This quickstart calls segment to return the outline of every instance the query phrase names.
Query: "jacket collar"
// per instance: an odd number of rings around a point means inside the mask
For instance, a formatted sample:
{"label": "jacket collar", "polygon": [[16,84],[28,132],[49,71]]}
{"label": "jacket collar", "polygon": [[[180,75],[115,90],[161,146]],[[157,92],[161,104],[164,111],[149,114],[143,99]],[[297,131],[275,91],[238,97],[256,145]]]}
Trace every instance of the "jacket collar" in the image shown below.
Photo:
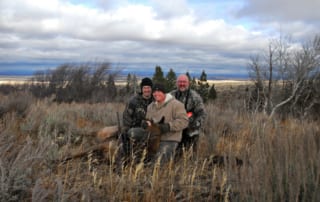
{"label": "jacket collar", "polygon": [[169,93],[167,93],[166,96],[165,101],[162,103],[161,104],[156,101],[155,104],[156,107],[159,108],[164,106],[168,103],[173,99],[175,98]]}

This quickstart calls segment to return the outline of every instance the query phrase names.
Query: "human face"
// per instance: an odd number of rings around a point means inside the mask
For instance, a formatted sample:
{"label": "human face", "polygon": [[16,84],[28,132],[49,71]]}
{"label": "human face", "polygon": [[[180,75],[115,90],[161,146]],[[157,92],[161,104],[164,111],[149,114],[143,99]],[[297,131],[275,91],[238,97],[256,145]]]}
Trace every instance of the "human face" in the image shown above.
{"label": "human face", "polygon": [[155,100],[156,101],[160,103],[164,102],[166,97],[165,93],[164,93],[161,91],[156,90],[156,91],[153,92],[153,96]]}
{"label": "human face", "polygon": [[189,88],[189,80],[187,76],[186,75],[182,75],[178,77],[176,85],[177,85],[177,89],[180,91],[184,92],[185,91]]}
{"label": "human face", "polygon": [[147,99],[149,99],[151,96],[152,90],[151,86],[143,86],[142,89],[142,96]]}

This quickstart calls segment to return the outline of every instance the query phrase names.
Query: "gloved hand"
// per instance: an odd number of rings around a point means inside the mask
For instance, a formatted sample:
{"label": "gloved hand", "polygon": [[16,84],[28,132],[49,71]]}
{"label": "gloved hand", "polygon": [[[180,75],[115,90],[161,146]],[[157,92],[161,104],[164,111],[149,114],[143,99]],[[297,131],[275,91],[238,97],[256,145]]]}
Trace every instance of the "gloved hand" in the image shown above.
{"label": "gloved hand", "polygon": [[146,129],[149,125],[147,120],[142,120],[141,123],[141,127],[144,129]]}
{"label": "gloved hand", "polygon": [[169,123],[165,123],[161,124],[158,124],[159,128],[161,132],[161,134],[162,134],[166,133],[170,131],[170,127]]}

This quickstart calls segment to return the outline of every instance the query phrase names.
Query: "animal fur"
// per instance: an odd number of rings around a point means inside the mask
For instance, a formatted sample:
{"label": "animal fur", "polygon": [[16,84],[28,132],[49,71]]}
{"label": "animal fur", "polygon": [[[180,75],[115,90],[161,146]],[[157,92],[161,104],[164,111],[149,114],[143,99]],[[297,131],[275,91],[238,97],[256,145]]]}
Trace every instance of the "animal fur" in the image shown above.
{"label": "animal fur", "polygon": [[164,123],[164,117],[162,117],[162,119],[160,121],[156,122],[153,120],[149,121],[151,122],[151,125],[147,127],[148,134],[149,134],[147,146],[148,155],[152,155],[156,154],[160,146],[161,136],[161,131],[158,124]]}
{"label": "animal fur", "polygon": [[96,137],[97,135],[97,140],[101,142],[106,141],[107,139],[118,135],[119,131],[119,127],[117,126],[108,126],[103,128],[98,131]]}
{"label": "animal fur", "polygon": [[148,131],[149,135],[147,148],[148,154],[153,155],[157,152],[160,146],[161,137],[161,133],[160,129],[157,124],[153,124],[146,129]]}
{"label": "animal fur", "polygon": [[[112,157],[116,152],[118,148],[118,144],[116,140],[112,140],[110,139],[109,141],[95,145],[92,146],[84,150],[75,152],[61,160],[63,162],[65,162],[74,159],[81,158],[87,155],[91,152],[101,151],[104,155],[105,158]],[[108,154],[109,156],[105,155]]]}
{"label": "animal fur", "polygon": [[[69,155],[61,160],[59,161],[61,162],[65,162],[73,159],[80,158],[81,158],[87,155],[91,152],[98,152],[98,151],[102,152],[105,159],[110,160],[109,157],[113,157],[117,151],[119,147],[119,143],[118,139],[119,133],[118,126],[109,126],[101,129],[96,133],[96,137],[98,144],[92,146],[88,148],[82,149],[84,150],[74,152]],[[148,135],[147,150],[148,155],[154,155],[158,150],[160,143],[161,136],[161,132],[158,125],[152,122],[151,126],[149,126],[145,129],[148,131]]]}
{"label": "animal fur", "polygon": [[92,135],[94,135],[96,140],[97,144],[94,145],[80,150],[71,152],[72,153],[63,158],[59,160],[59,161],[64,163],[70,160],[84,157],[85,156],[92,152],[101,152],[104,156],[104,158],[112,157],[116,152],[118,148],[118,135],[119,133],[118,126],[107,126],[93,133]]}

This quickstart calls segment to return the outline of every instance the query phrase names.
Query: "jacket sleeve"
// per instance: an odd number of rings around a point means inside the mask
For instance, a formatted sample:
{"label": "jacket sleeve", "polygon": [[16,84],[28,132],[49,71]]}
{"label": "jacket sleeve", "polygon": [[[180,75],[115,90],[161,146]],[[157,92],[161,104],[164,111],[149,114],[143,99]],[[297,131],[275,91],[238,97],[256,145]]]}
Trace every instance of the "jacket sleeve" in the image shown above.
{"label": "jacket sleeve", "polygon": [[175,101],[175,105],[174,103],[172,111],[173,113],[173,118],[169,123],[170,127],[170,131],[176,131],[174,132],[181,131],[187,127],[189,122],[186,111],[183,104],[176,100]]}
{"label": "jacket sleeve", "polygon": [[123,125],[125,128],[129,128],[133,126],[134,121],[135,105],[133,100],[130,100],[127,104],[123,113]]}
{"label": "jacket sleeve", "polygon": [[207,113],[205,111],[204,104],[202,99],[200,95],[196,93],[193,96],[193,106],[194,104],[193,113],[193,117],[194,115],[192,122],[191,121],[189,127],[193,129],[198,129],[202,126],[207,115]]}

